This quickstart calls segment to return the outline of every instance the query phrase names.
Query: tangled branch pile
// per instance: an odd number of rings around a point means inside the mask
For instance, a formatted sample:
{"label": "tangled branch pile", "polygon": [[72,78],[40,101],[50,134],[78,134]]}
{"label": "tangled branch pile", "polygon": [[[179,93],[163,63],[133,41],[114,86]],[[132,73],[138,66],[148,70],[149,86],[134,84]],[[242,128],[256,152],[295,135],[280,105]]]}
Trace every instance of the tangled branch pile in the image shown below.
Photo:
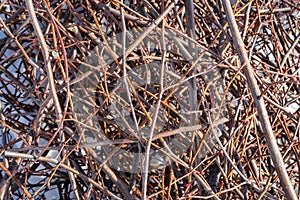
{"label": "tangled branch pile", "polygon": [[[275,148],[281,152],[284,164],[277,169],[270,151],[274,150],[264,132],[264,124],[260,122],[259,114],[244,71],[245,64],[241,62],[237,48],[233,42],[235,34],[230,30],[223,4],[221,0],[209,1],[140,1],[56,0],[52,1],[4,0],[0,3],[0,140],[0,199],[46,199],[54,197],[60,199],[202,199],[282,199],[295,191],[299,198],[300,134],[300,42],[300,5],[298,1],[231,1],[235,18],[261,93],[259,98],[263,99],[277,144]],[[287,174],[294,191],[287,186],[279,175],[278,169]]]}

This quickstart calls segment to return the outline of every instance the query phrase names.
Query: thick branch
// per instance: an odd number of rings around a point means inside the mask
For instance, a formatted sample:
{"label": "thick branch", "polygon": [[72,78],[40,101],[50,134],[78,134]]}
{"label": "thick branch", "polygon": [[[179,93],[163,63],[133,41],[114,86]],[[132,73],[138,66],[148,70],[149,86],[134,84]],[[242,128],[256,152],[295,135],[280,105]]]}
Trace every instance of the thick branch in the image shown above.
{"label": "thick branch", "polygon": [[62,118],[62,110],[59,101],[56,91],[52,69],[50,60],[49,51],[48,45],[47,45],[40,26],[39,25],[38,20],[35,13],[33,4],[32,0],[26,0],[26,6],[30,17],[31,23],[35,31],[35,33],[40,44],[43,55],[46,71],[47,69],[47,74],[50,87],[51,94],[53,95],[53,98],[56,111],[56,116],[58,121],[60,122]]}
{"label": "thick branch", "polygon": [[247,79],[257,110],[259,114],[260,122],[262,126],[265,138],[266,138],[271,157],[275,166],[276,171],[278,175],[287,198],[291,200],[298,199],[292,185],[285,167],[282,156],[279,149],[269,120],[267,111],[264,103],[263,98],[260,98],[261,94],[259,87],[255,78],[253,69],[248,58],[243,41],[239,32],[238,28],[231,5],[229,0],[223,0],[223,5],[226,12],[227,19],[230,26],[233,41],[236,48],[238,52],[241,62],[245,64],[244,72],[245,72]]}

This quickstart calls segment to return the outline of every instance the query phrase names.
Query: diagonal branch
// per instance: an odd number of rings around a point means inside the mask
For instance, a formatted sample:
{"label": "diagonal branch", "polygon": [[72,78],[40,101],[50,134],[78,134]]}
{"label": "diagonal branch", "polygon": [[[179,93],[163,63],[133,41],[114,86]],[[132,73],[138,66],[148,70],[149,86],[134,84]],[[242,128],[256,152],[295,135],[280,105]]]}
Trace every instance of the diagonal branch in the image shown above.
{"label": "diagonal branch", "polygon": [[47,45],[40,26],[39,25],[38,20],[36,16],[32,0],[26,0],[26,5],[30,17],[31,23],[35,31],[35,33],[40,44],[45,64],[45,67],[47,71],[48,79],[50,87],[51,94],[53,95],[53,98],[56,111],[56,116],[59,123],[62,119],[62,111],[57,94],[51,65],[49,51],[48,45]]}
{"label": "diagonal branch", "polygon": [[253,69],[248,58],[246,50],[237,25],[231,5],[229,0],[223,0],[223,5],[226,12],[227,19],[229,23],[233,41],[236,49],[238,53],[241,63],[245,63],[244,71],[246,75],[249,87],[255,103],[259,116],[260,122],[262,126],[265,138],[266,138],[271,157],[275,166],[276,171],[278,175],[282,186],[285,192],[286,197],[291,200],[294,199],[298,199],[288,175],[287,171],[286,171],[282,156],[279,149],[269,120],[267,111],[264,103],[263,98],[260,98],[261,92],[255,78]]}

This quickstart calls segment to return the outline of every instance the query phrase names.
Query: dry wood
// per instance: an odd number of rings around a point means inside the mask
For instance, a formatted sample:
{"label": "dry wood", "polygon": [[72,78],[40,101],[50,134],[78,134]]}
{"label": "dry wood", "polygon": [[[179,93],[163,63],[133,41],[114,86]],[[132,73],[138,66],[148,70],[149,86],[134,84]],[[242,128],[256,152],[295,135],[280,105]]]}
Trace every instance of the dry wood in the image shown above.
{"label": "dry wood", "polygon": [[205,1],[111,0],[60,1],[4,0],[0,2],[0,185],[0,199],[47,199],[55,193],[57,199],[272,199],[300,199],[299,169],[300,163],[300,78],[299,64],[300,52],[299,1],[231,1],[219,0]]}

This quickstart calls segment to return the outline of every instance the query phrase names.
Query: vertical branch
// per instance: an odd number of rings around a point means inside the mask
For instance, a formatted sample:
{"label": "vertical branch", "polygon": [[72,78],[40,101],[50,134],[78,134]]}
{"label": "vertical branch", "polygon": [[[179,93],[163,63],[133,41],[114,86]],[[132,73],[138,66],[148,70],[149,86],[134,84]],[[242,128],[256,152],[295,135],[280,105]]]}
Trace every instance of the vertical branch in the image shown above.
{"label": "vertical branch", "polygon": [[196,34],[195,33],[195,26],[194,11],[193,0],[185,0],[185,7],[187,22],[187,32],[188,36],[192,38],[193,39],[195,39]]}
{"label": "vertical branch", "polygon": [[[141,136],[138,123],[137,118],[134,107],[132,101],[130,93],[129,85],[128,84],[127,79],[126,60],[126,30],[126,26],[124,14],[124,10],[121,6],[120,15],[121,15],[122,29],[122,64],[123,76],[123,80],[126,90],[127,97],[132,111],[133,120],[134,120],[135,127],[138,137],[142,137]],[[138,169],[138,164],[141,151],[141,146],[139,141],[138,143],[138,150],[139,154],[134,154],[134,157],[131,178],[129,186],[129,189],[131,192],[135,184],[136,173],[137,167]]]}
{"label": "vertical branch", "polygon": [[259,116],[260,122],[262,126],[264,135],[267,141],[267,142],[271,157],[275,166],[276,171],[278,175],[286,196],[290,200],[298,198],[294,190],[285,167],[282,156],[279,149],[269,120],[267,111],[264,102],[263,98],[261,98],[261,93],[258,85],[256,80],[254,76],[254,72],[247,55],[243,41],[239,32],[238,28],[231,5],[229,0],[223,0],[223,5],[226,12],[227,19],[229,23],[233,41],[236,48],[238,52],[241,62],[245,64],[244,72],[245,72],[249,87],[255,103]]}
{"label": "vertical branch", "polygon": [[[161,40],[162,56],[161,66],[160,77],[160,91],[153,119],[150,130],[149,138],[148,139],[146,148],[144,164],[142,180],[142,199],[147,199],[147,188],[148,172],[150,156],[151,145],[155,128],[158,115],[162,98],[164,91],[164,81],[163,83],[164,77],[165,66],[166,54],[165,33],[165,22],[163,19],[162,24],[162,36]],[[162,8],[163,9],[164,7],[164,2]]]}
{"label": "vertical branch", "polygon": [[[1,181],[2,183],[0,187],[0,199],[8,199],[9,197],[10,192],[11,188],[11,180],[7,180],[4,182]],[[4,125],[2,124],[0,124],[0,133],[2,133],[1,136],[2,137],[1,140],[3,146],[5,146],[7,145],[7,141],[6,134],[2,134],[5,133],[5,129],[6,129]],[[3,114],[2,105],[2,101],[0,98],[0,119],[1,121],[5,121],[5,116]],[[8,158],[4,157],[3,157],[3,163],[5,168],[7,168],[9,167],[8,162]],[[7,174],[2,178],[7,179],[8,175]],[[0,89],[0,91],[0,96],[2,93]]]}
{"label": "vertical branch", "polygon": [[[185,0],[185,7],[187,22],[187,29],[186,31],[189,37],[193,39],[196,37],[195,30],[194,8],[192,0]],[[197,96],[197,90],[196,77],[192,77],[190,81],[189,89],[190,107],[190,111],[192,112],[197,110],[197,101],[198,103]],[[194,64],[194,68],[192,70],[192,75],[196,74],[197,72],[197,65],[195,65],[193,58],[195,58],[195,54],[197,57],[197,52],[195,52],[196,48],[195,47],[195,43],[189,41],[189,46],[191,47],[192,53],[191,51],[192,56],[192,60],[188,61],[193,63],[190,64]],[[193,148],[194,153],[197,153],[195,156],[196,159],[195,162],[196,167],[200,162],[200,155],[197,151],[198,148],[200,143],[199,138],[196,134],[194,144],[194,150]],[[194,126],[197,122],[197,115],[193,114],[191,114],[190,118],[192,126],[193,124]]]}

